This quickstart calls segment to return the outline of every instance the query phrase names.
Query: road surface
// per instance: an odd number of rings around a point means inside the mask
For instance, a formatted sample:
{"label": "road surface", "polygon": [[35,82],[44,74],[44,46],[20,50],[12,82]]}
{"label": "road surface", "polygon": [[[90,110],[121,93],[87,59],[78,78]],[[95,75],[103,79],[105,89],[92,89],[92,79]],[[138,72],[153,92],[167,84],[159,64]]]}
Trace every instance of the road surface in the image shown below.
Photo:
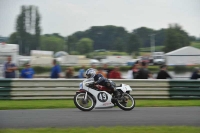
{"label": "road surface", "polygon": [[173,125],[182,126],[182,125],[189,126],[200,126],[200,107],[136,107],[131,111],[124,111],[118,108],[106,109],[95,109],[89,112],[84,112],[77,109],[45,109],[23,110],[0,110],[0,128],[31,128],[52,127],[88,127],[95,126],[93,127],[106,126],[148,126],[167,125],[171,126]]}

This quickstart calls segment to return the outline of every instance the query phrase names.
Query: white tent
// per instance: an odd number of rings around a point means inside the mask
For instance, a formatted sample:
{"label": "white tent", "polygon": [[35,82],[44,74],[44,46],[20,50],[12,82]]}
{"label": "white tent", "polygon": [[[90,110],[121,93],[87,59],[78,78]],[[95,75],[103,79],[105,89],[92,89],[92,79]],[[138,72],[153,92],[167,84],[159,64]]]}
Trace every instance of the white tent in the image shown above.
{"label": "white tent", "polygon": [[105,63],[109,65],[117,65],[121,66],[122,65],[126,65],[128,61],[132,59],[132,57],[130,56],[107,56],[106,59],[101,59],[101,62],[104,64]]}
{"label": "white tent", "polygon": [[165,54],[166,58],[166,65],[200,65],[200,49],[199,49],[189,46],[185,47],[183,47],[179,49],[175,50]]}

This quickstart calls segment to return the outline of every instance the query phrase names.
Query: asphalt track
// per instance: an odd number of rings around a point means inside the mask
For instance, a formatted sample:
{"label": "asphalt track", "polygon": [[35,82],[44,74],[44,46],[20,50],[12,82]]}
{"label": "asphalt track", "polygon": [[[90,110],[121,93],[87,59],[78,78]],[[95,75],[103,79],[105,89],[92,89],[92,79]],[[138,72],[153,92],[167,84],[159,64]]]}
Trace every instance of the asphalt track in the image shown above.
{"label": "asphalt track", "polygon": [[200,126],[200,107],[136,107],[131,111],[124,111],[118,108],[106,109],[95,109],[89,112],[84,112],[77,109],[45,109],[23,110],[0,110],[0,128],[30,128],[53,127],[88,127],[111,126],[156,126],[160,125],[177,126]]}

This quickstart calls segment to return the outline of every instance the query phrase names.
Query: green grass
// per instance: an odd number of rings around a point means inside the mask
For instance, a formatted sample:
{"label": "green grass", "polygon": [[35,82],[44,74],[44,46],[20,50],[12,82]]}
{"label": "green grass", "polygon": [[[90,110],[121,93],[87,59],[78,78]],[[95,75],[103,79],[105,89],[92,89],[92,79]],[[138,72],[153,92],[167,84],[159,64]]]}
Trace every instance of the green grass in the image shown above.
{"label": "green grass", "polygon": [[[74,106],[73,100],[0,100],[0,110],[13,109],[45,109],[62,108],[75,108],[75,104]],[[200,106],[200,100],[136,100],[136,107],[174,107],[191,106]]]}
{"label": "green grass", "polygon": [[111,51],[103,51],[105,52],[101,51],[103,52],[91,52],[87,54],[86,55],[87,58],[93,58],[95,56],[103,57],[108,56],[112,56],[110,55],[117,56],[126,56],[129,54],[127,52],[123,52]]}
{"label": "green grass", "polygon": [[176,107],[191,106],[200,106],[200,100],[136,100],[136,106],[141,107]]}
{"label": "green grass", "polygon": [[80,128],[81,127],[73,128],[39,128],[21,129],[1,129],[0,132],[3,133],[199,133],[200,129],[200,127],[186,126],[132,126],[134,127],[128,126],[116,126],[114,127],[102,127],[94,128],[96,127]]}
{"label": "green grass", "polygon": [[192,46],[196,48],[199,48],[200,50],[200,42],[192,42],[191,45]]}
{"label": "green grass", "polygon": [[[139,52],[151,52],[151,47],[146,47],[138,49],[141,51]],[[163,51],[164,46],[155,46],[155,51]]]}
{"label": "green grass", "polygon": [[72,100],[0,100],[0,110],[7,109],[44,109],[61,108],[74,108],[75,106]]}

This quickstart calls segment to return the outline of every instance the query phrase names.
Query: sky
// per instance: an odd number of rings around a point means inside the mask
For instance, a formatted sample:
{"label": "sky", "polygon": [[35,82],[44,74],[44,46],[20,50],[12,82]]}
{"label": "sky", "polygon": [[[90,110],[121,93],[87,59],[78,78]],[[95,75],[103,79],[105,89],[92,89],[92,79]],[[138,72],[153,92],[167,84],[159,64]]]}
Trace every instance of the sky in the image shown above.
{"label": "sky", "polygon": [[0,0],[0,36],[6,37],[15,32],[16,20],[17,17],[20,13],[20,9],[22,5],[34,5],[39,8],[39,12],[41,16],[41,24],[42,34],[58,33],[63,36],[67,36],[72,34],[78,31],[83,31],[88,29],[93,26],[99,26],[110,25],[121,26],[125,28],[129,33],[134,29],[141,27],[145,27],[152,28],[156,30],[163,28],[167,28],[169,24],[173,23],[177,23],[181,25],[183,29],[193,36],[200,37],[200,0]]}

